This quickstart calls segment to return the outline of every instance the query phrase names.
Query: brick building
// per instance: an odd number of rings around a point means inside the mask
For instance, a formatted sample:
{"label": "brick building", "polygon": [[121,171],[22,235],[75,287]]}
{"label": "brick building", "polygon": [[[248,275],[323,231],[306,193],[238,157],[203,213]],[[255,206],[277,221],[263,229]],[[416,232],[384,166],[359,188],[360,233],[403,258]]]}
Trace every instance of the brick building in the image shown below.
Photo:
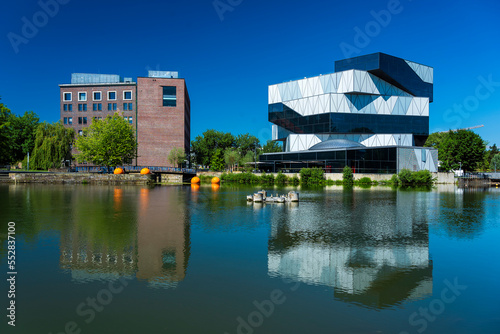
{"label": "brick building", "polygon": [[135,128],[138,145],[138,157],[132,164],[142,166],[169,166],[168,155],[173,148],[183,148],[188,155],[190,144],[190,101],[184,78],[180,79],[177,72],[155,71],[149,71],[148,77],[139,77],[135,83],[131,78],[121,78],[117,75],[92,74],[76,73],[72,74],[71,84],[60,84],[60,110],[61,120],[64,126],[73,128],[77,134],[81,134],[83,128],[90,125],[93,119],[101,119],[118,112]]}

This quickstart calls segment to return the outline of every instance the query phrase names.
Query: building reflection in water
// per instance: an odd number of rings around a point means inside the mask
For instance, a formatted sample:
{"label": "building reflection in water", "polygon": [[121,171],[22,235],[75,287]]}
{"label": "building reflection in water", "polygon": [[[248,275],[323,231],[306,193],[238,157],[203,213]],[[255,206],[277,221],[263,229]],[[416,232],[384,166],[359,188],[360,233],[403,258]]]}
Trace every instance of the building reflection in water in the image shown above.
{"label": "building reflection in water", "polygon": [[347,190],[334,196],[326,196],[325,203],[304,202],[297,208],[287,208],[273,217],[268,256],[268,271],[271,276],[278,276],[309,284],[328,286],[334,288],[334,297],[340,300],[372,308],[384,308],[399,304],[403,301],[421,299],[432,294],[432,261],[429,256],[429,244],[426,203],[417,192],[398,192],[378,193],[372,196],[369,192]]}
{"label": "building reflection in water", "polygon": [[72,222],[61,234],[61,268],[69,270],[74,281],[87,282],[97,280],[114,280],[123,276],[134,277],[147,281],[150,287],[161,288],[174,287],[185,278],[190,254],[190,220],[186,203],[186,193],[181,189],[172,187],[144,188],[124,187],[108,188],[104,187],[101,191],[92,190],[92,196],[86,196],[85,191],[75,191],[73,201],[75,210]]}

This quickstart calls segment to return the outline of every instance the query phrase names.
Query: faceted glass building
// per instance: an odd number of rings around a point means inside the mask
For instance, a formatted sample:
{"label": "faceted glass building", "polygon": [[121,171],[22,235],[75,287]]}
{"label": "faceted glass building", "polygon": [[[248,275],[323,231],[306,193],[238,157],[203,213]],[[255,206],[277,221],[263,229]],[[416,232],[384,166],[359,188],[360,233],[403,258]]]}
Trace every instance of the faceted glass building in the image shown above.
{"label": "faceted glass building", "polygon": [[395,173],[402,169],[437,171],[437,150],[422,147],[429,134],[429,104],[433,99],[433,68],[381,53],[376,53],[335,62],[335,73],[269,86],[269,120],[273,125],[273,140],[283,141],[284,152],[260,155],[260,169],[272,171],[285,170],[295,171],[304,167],[322,167],[328,172],[340,172],[345,165],[351,166],[356,172],[375,173]]}

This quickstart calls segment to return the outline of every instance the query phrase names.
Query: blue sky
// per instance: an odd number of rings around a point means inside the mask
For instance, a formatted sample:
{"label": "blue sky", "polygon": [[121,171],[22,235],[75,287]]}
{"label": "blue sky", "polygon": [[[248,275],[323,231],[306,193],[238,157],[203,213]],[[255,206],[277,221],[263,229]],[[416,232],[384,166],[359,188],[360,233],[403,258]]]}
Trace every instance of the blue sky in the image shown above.
{"label": "blue sky", "polygon": [[[147,76],[147,69],[179,71],[186,80],[192,103],[192,139],[207,129],[213,128],[235,134],[249,132],[264,141],[271,138],[271,127],[267,119],[267,86],[273,84],[333,72],[335,60],[376,52],[382,52],[434,67],[434,101],[430,106],[430,131],[461,128],[484,124],[484,128],[475,131],[492,144],[500,144],[500,46],[498,34],[500,30],[500,4],[496,1],[466,1],[442,2],[425,0],[355,1],[236,0],[146,1],[116,0],[25,0],[3,2],[0,6],[0,94],[3,103],[16,113],[33,110],[44,120],[53,122],[59,119],[59,83],[69,83],[72,72],[116,74],[128,77]],[[35,31],[23,30],[26,21],[39,24]],[[51,15],[40,14],[45,4],[53,4],[47,7]],[[365,39],[359,38],[359,31],[367,35]],[[14,35],[24,39],[12,42]]]}

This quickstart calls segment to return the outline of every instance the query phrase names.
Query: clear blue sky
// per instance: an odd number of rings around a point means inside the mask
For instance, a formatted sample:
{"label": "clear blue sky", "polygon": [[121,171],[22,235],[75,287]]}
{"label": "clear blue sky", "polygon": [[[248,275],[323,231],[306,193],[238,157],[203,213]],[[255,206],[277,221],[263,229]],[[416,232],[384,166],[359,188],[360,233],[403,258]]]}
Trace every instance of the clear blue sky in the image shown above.
{"label": "clear blue sky", "polygon": [[[50,5],[51,15],[41,14],[42,6],[35,0],[18,1],[3,1],[0,6],[0,61],[0,95],[4,104],[17,114],[33,109],[44,120],[56,122],[59,118],[59,83],[69,83],[72,72],[105,73],[131,77],[146,76],[148,69],[175,70],[186,80],[192,103],[192,139],[207,129],[213,128],[235,134],[250,132],[263,141],[271,138],[270,124],[267,120],[267,87],[271,84],[333,72],[335,60],[368,53],[383,52],[434,67],[434,102],[430,107],[430,131],[467,127],[482,124],[486,127],[475,131],[492,144],[500,144],[500,39],[500,4],[496,1],[437,1],[423,0],[373,1],[217,0],[219,10],[215,9],[213,0],[173,1],[164,0],[130,1],[63,0],[57,11]],[[372,13],[379,13],[390,6],[390,16],[382,16],[382,23],[377,23]],[[34,32],[23,28],[23,19],[41,26]],[[364,40],[357,38],[356,28],[369,36]],[[349,54],[342,50],[341,45],[354,47]],[[10,42],[14,35],[26,39]],[[481,77],[494,83],[485,85]],[[57,0],[41,0],[43,4]],[[453,106],[463,105],[462,110]]]}

